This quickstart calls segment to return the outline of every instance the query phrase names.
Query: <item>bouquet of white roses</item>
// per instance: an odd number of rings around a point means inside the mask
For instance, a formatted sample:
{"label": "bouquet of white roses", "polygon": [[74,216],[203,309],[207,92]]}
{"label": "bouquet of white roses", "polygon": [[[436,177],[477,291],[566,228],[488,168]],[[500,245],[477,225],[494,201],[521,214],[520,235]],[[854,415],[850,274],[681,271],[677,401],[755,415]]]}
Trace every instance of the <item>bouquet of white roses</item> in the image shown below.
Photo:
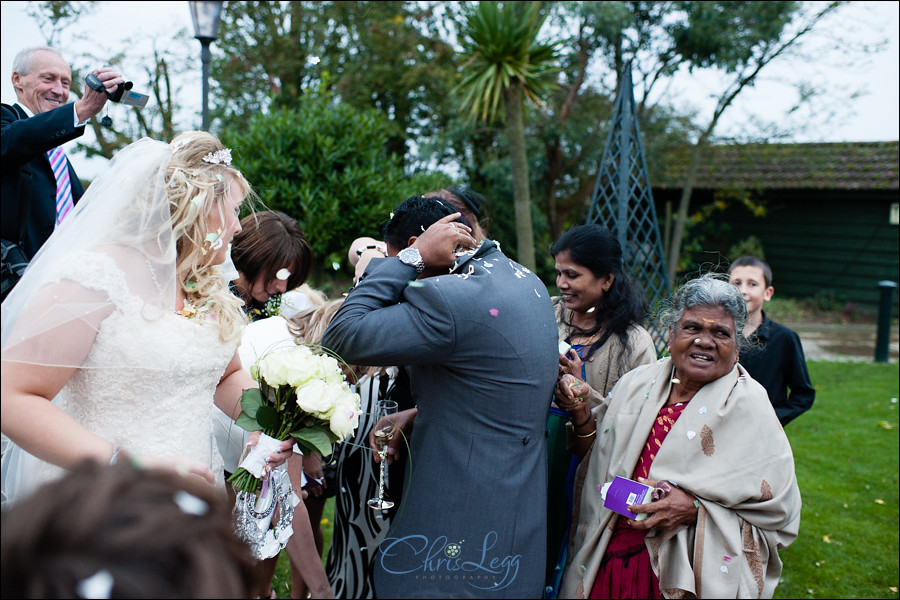
{"label": "bouquet of white roses", "polygon": [[[318,451],[324,458],[331,454],[333,443],[343,441],[357,428],[360,411],[360,396],[350,390],[337,359],[324,352],[316,352],[308,345],[298,345],[273,351],[264,355],[250,367],[251,376],[260,384],[258,389],[244,390],[241,400],[242,411],[235,424],[249,431],[261,430],[263,434],[260,438],[261,455],[267,454],[273,445],[292,436],[305,455]],[[252,452],[228,480],[237,490],[255,494],[260,490],[263,463],[259,465]]]}
{"label": "bouquet of white roses", "polygon": [[[265,456],[291,436],[306,455],[318,451],[323,457],[331,454],[333,443],[344,440],[357,428],[360,411],[360,397],[349,389],[339,363],[333,356],[304,345],[275,350],[262,356],[250,369],[251,376],[259,383],[259,389],[244,390],[241,400],[242,411],[235,424],[249,431],[263,431],[259,440],[228,480],[236,489],[236,501],[234,510],[236,531],[249,545],[255,557],[261,559],[273,557],[284,547],[293,532],[291,525],[294,505],[301,500],[293,491],[284,464],[272,470],[264,481]],[[271,525],[276,506],[280,508],[276,524]]]}

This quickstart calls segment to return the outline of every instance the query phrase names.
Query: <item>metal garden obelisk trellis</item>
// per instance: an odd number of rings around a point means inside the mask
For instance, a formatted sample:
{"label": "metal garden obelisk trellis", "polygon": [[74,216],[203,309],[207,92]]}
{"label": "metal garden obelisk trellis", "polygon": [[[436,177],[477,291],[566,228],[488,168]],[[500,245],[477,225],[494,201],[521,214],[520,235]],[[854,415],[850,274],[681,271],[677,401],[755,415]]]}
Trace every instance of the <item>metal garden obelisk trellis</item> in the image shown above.
{"label": "metal garden obelisk trellis", "polygon": [[[636,113],[630,63],[625,68],[618,92],[608,139],[600,162],[599,171],[586,222],[602,224],[615,234],[622,248],[626,271],[630,271],[635,283],[643,289],[653,312],[659,302],[671,293],[666,276],[665,263],[660,234]],[[654,339],[658,354],[666,348],[665,335],[652,323],[648,323],[648,330]]]}

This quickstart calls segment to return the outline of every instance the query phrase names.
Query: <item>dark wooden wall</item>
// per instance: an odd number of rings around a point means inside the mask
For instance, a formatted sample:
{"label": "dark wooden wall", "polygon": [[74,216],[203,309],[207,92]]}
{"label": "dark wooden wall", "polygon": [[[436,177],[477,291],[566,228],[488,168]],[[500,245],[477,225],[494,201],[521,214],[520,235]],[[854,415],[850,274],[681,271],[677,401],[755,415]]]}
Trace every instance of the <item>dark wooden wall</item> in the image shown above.
{"label": "dark wooden wall", "polygon": [[[860,310],[876,313],[879,303],[879,281],[888,280],[900,283],[900,236],[897,225],[891,225],[889,219],[890,204],[900,199],[898,191],[771,190],[764,193],[768,213],[763,217],[755,217],[746,208],[733,206],[710,217],[717,233],[709,241],[708,256],[725,255],[733,244],[752,235],[761,240],[767,261],[772,267],[776,294],[794,298],[807,298],[820,293],[831,293],[852,303]],[[711,200],[711,191],[699,190],[691,201],[693,210]],[[663,215],[665,198],[674,190],[661,190],[655,197],[658,215]],[[895,291],[893,299],[893,317],[898,317],[898,295]]]}

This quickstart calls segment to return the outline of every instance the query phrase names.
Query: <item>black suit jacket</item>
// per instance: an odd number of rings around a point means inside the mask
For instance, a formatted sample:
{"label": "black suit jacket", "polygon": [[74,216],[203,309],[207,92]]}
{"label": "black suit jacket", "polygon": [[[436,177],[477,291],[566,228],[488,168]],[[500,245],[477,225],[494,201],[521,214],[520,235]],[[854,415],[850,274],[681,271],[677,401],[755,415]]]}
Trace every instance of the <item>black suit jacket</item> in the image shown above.
{"label": "black suit jacket", "polygon": [[[56,183],[46,151],[83,135],[85,127],[75,127],[74,105],[70,104],[30,117],[26,115],[19,106],[3,104],[0,110],[1,123],[0,142],[2,150],[2,239],[19,241],[19,197],[29,205],[24,232],[24,249],[30,260],[54,231],[56,219]],[[70,162],[69,170],[73,199],[77,204],[84,190]]]}

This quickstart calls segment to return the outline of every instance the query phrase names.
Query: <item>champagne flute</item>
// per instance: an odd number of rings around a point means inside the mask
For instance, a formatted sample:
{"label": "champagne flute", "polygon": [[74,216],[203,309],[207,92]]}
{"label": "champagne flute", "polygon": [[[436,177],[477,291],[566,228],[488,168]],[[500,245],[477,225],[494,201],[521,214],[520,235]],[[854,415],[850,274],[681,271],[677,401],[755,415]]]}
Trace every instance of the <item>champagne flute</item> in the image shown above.
{"label": "champagne flute", "polygon": [[[386,462],[389,442],[398,431],[396,424],[393,420],[398,410],[398,405],[396,401],[388,400],[378,400],[375,410],[376,428],[374,434],[376,446],[380,459],[380,465],[378,491],[378,496],[367,501],[368,506],[376,510],[385,510],[394,506],[394,502],[384,497],[384,482]],[[386,421],[379,426],[379,421],[384,417],[388,417],[392,421]]]}

